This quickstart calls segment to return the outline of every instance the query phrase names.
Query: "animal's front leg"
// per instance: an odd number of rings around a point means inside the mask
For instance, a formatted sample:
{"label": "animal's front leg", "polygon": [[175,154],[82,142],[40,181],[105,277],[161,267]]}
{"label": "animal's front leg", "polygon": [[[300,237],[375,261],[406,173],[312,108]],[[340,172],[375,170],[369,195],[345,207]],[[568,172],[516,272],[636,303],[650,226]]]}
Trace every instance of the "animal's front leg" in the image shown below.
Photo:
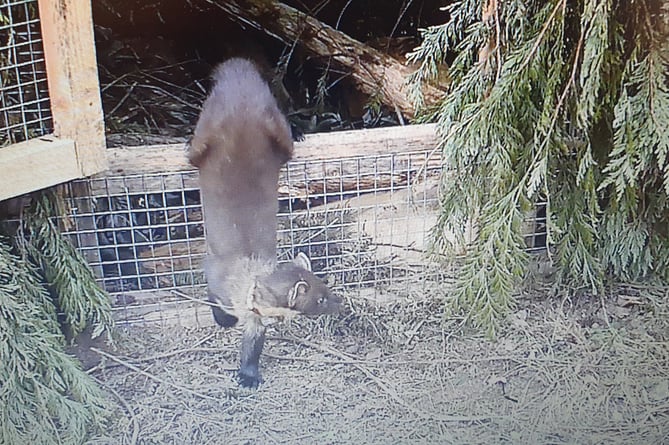
{"label": "animal's front leg", "polygon": [[266,328],[262,323],[260,317],[253,316],[246,324],[244,328],[241,345],[241,365],[238,374],[240,384],[245,387],[256,388],[262,381],[259,369],[259,360],[264,344]]}

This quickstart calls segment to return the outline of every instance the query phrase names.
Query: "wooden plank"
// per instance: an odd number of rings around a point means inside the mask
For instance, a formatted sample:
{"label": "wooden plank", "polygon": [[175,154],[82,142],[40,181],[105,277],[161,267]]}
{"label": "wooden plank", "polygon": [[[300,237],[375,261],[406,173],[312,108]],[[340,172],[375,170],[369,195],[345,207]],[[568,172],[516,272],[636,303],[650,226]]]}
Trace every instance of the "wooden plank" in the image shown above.
{"label": "wooden plank", "polygon": [[[305,140],[295,143],[295,150],[293,161],[329,160],[342,158],[359,157],[382,154],[403,153],[437,147],[438,141],[435,124],[414,125],[378,128],[306,135]],[[187,161],[184,144],[111,148],[108,151],[110,165],[106,175],[129,175],[189,171],[194,169]]]}
{"label": "wooden plank", "polygon": [[403,153],[434,148],[438,146],[438,138],[435,124],[421,124],[402,126],[388,127],[306,135],[305,140],[295,144],[295,153],[294,160],[303,161],[337,159],[347,157],[359,157],[382,154]]}
{"label": "wooden plank", "polygon": [[[279,193],[281,197],[301,198],[341,190],[353,190],[384,187],[405,182],[410,176],[425,170],[433,171],[441,166],[441,158],[438,150],[428,154],[414,152],[421,151],[430,151],[437,146],[436,126],[432,124],[416,125],[307,135],[305,141],[295,143],[295,155],[280,178]],[[179,189],[184,187],[183,180],[193,187],[198,187],[196,170],[187,162],[184,144],[109,148],[110,168],[93,181],[91,191],[94,196],[111,194],[140,193],[150,190]],[[357,162],[363,158],[397,153],[401,155],[413,152],[409,165],[407,156],[400,156],[394,159],[379,160],[375,163]],[[190,172],[184,176],[163,174]],[[301,183],[300,178],[309,178],[308,182]],[[340,163],[332,163],[333,159],[342,159]],[[108,181],[99,180],[103,178],[115,178]]]}
{"label": "wooden plank", "polygon": [[5,147],[0,152],[0,163],[3,171],[0,183],[0,201],[16,196],[68,181],[80,177],[80,170],[76,160],[75,147],[74,141],[66,139],[60,139],[53,137],[43,137]]}
{"label": "wooden plank", "polygon": [[107,166],[103,115],[100,95],[95,52],[91,4],[89,0],[39,0],[39,8],[51,108],[54,124],[54,134],[59,137],[74,140],[76,144],[76,155],[80,176],[87,176],[104,170]]}
{"label": "wooden plank", "polygon": [[[440,153],[429,154],[424,152],[406,152],[391,158],[371,158],[363,159],[363,155],[356,159],[349,158],[338,162],[332,160],[311,161],[304,164],[299,160],[292,161],[283,169],[279,179],[279,198],[304,199],[318,197],[327,194],[388,188],[392,186],[396,187],[403,184],[419,175],[432,176],[441,170],[441,158]],[[177,172],[167,171],[163,174],[147,173],[143,176],[139,175],[99,177],[91,181],[91,196],[123,195],[129,193],[142,193],[169,190],[198,189],[197,172],[190,167]]]}

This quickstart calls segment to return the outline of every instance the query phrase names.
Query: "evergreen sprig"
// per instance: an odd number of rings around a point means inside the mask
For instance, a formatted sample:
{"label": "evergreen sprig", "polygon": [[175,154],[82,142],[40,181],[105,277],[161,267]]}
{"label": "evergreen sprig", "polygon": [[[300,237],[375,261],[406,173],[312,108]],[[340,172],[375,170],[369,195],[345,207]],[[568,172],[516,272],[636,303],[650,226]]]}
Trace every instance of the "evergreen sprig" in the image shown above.
{"label": "evergreen sprig", "polygon": [[42,270],[47,283],[57,299],[56,303],[65,316],[65,324],[69,338],[79,334],[89,325],[93,326],[92,337],[95,338],[105,331],[109,337],[113,323],[111,316],[111,304],[108,296],[97,284],[91,270],[81,255],[60,233],[52,217],[59,214],[59,199],[55,193],[48,191],[36,196],[30,210],[24,218],[21,236],[17,238],[17,244]]}
{"label": "evergreen sprig", "polygon": [[[536,202],[546,202],[549,253],[557,268],[559,284],[600,292],[606,279],[640,279],[655,271],[665,275],[669,248],[669,130],[669,100],[666,56],[669,52],[668,10],[652,0],[583,0],[521,1],[465,0],[450,5],[450,22],[423,31],[423,44],[408,56],[420,65],[409,86],[416,103],[421,106],[420,84],[436,77],[435,71],[449,53],[456,55],[448,70],[452,82],[443,103],[424,111],[423,120],[437,121],[445,170],[441,185],[441,213],[433,232],[433,252],[438,259],[450,259],[458,249],[466,249],[464,265],[460,270],[450,310],[464,311],[472,322],[494,334],[501,320],[514,307],[514,294],[528,267],[522,228]],[[466,245],[466,231],[473,226],[479,230],[473,243]]]}
{"label": "evergreen sprig", "polygon": [[[0,407],[0,443],[79,444],[84,442],[91,430],[101,426],[108,414],[107,401],[94,380],[82,370],[78,360],[64,352],[65,338],[62,327],[72,338],[90,324],[94,326],[93,335],[111,331],[112,322],[109,298],[96,284],[92,273],[82,258],[69,242],[60,234],[53,218],[61,214],[58,197],[51,191],[34,194],[32,205],[20,222],[20,228],[8,237],[0,236]],[[59,313],[64,314],[64,327],[59,322]]]}
{"label": "evergreen sprig", "polygon": [[666,276],[666,268],[656,268],[654,258],[666,248],[666,219],[669,214],[669,161],[668,157],[669,147],[669,91],[667,87],[667,66],[656,47],[652,47],[643,60],[638,61],[638,50],[634,51],[623,75],[623,85],[620,99],[614,110],[613,131],[613,145],[609,162],[603,171],[604,179],[599,188],[603,190],[612,189],[609,208],[607,209],[601,245],[602,256],[615,275],[628,279],[646,275],[655,270]]}
{"label": "evergreen sprig", "polygon": [[56,318],[56,309],[39,279],[40,275],[35,266],[12,253],[12,247],[7,239],[0,237],[0,383],[0,443],[11,444],[78,444],[83,442],[92,426],[101,425],[107,415],[107,401],[92,378],[82,371],[78,362],[63,351],[65,342]]}

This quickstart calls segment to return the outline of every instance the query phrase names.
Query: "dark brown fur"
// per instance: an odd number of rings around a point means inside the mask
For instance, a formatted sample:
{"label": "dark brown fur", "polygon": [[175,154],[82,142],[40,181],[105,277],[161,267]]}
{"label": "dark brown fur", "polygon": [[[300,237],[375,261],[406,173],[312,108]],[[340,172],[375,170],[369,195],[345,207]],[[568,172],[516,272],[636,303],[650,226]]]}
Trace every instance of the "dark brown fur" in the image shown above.
{"label": "dark brown fur", "polygon": [[277,105],[266,83],[252,63],[245,59],[231,59],[216,68],[213,76],[214,86],[204,105],[191,142],[189,161],[200,169],[200,182],[207,232],[207,241],[212,253],[222,257],[258,255],[262,257],[274,257],[276,246],[277,183],[280,167],[292,156],[293,146],[289,125]]}
{"label": "dark brown fur", "polygon": [[275,320],[301,313],[312,315],[336,312],[341,302],[340,298],[333,296],[322,281],[312,274],[308,259],[300,255],[293,263],[276,265],[276,238],[277,186],[280,167],[292,157],[293,145],[289,126],[264,80],[253,63],[245,59],[234,58],[220,65],[213,74],[214,86],[204,105],[191,142],[189,157],[191,163],[199,168],[202,199],[204,211],[208,255],[206,267],[210,301],[214,302],[213,313],[218,324],[227,328],[240,322],[244,327],[241,352],[240,383],[244,386],[256,387],[260,382],[259,359],[263,347],[266,325]]}

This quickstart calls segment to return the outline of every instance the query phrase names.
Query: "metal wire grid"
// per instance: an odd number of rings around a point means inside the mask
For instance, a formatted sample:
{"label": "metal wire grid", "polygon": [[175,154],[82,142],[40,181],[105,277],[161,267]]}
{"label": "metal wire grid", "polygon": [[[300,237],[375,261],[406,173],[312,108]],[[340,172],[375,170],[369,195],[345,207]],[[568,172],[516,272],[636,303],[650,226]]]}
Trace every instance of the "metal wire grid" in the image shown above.
{"label": "metal wire grid", "polygon": [[305,252],[311,259],[316,270],[325,270],[332,285],[343,288],[372,288],[376,290],[397,286],[400,281],[409,283],[408,277],[419,275],[425,278],[426,271],[427,236],[435,220],[437,204],[437,179],[441,168],[438,163],[426,164],[427,152],[405,153],[296,163],[289,164],[281,182],[298,195],[300,199],[287,201],[279,213],[279,259],[285,259],[299,251]]}
{"label": "metal wire grid", "polygon": [[[94,178],[73,183],[73,194],[84,185],[90,188],[91,196],[79,196],[72,198],[74,227],[72,233],[81,251],[94,269],[104,288],[112,293],[165,288],[175,288],[183,285],[185,280],[191,284],[196,280],[194,262],[204,254],[204,239],[202,217],[196,172],[189,172],[170,175],[153,175]],[[191,276],[179,278],[178,272],[188,271]],[[183,264],[179,264],[182,259],[188,260]]]}
{"label": "metal wire grid", "polygon": [[[280,184],[278,251],[280,261],[287,261],[300,251],[309,254],[315,272],[323,277],[335,291],[368,289],[372,292],[409,292],[409,286],[437,277],[439,271],[429,267],[424,255],[437,204],[436,183],[440,167],[426,164],[427,152],[368,156],[323,161],[293,162],[282,172]],[[207,306],[194,302],[206,294],[202,263],[205,253],[204,232],[196,171],[135,176],[90,178],[71,183],[71,227],[68,232],[92,267],[100,283],[111,294],[119,322],[127,324],[153,322],[169,325],[211,325],[211,315]]]}
{"label": "metal wire grid", "polygon": [[0,147],[6,145],[45,135],[52,131],[53,125],[51,114],[38,11],[38,0],[4,0],[0,6],[0,82],[2,93],[0,97]]}

